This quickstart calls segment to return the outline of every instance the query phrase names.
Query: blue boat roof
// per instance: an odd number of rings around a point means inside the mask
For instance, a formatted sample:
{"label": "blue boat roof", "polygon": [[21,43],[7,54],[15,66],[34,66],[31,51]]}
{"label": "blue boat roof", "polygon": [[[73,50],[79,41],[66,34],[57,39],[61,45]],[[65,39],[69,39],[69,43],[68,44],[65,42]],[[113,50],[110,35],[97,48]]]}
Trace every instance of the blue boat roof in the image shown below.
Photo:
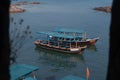
{"label": "blue boat roof", "polygon": [[53,31],[60,32],[66,32],[79,33],[84,33],[85,31],[81,29],[72,29],[68,28],[70,29],[66,28],[57,28]]}
{"label": "blue boat roof", "polygon": [[55,32],[36,32],[39,34],[44,34],[50,36],[62,38],[71,38],[69,39],[76,38],[82,38],[82,36],[77,36],[64,34],[60,34]]}
{"label": "blue boat roof", "polygon": [[85,80],[87,79],[80,77],[71,75],[67,75],[69,76],[66,76],[59,80]]}
{"label": "blue boat roof", "polygon": [[11,80],[17,80],[24,76],[25,76],[33,72],[34,71],[38,70],[40,68],[38,67],[26,64],[13,64],[15,65],[10,65],[10,70]]}
{"label": "blue boat roof", "polygon": [[30,77],[26,78],[23,80],[37,80],[37,79]]}

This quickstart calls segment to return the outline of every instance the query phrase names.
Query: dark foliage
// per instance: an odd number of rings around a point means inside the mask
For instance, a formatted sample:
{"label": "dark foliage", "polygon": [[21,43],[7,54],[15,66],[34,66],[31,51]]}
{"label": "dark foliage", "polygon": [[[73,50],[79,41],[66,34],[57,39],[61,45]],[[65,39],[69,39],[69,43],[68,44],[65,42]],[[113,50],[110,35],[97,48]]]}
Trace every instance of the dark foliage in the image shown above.
{"label": "dark foliage", "polygon": [[111,21],[110,30],[110,44],[109,48],[110,46],[109,51],[109,62],[108,67],[107,80],[118,80],[119,79],[120,69],[120,37],[119,39],[120,35],[120,27],[119,29],[120,25],[120,0],[113,0],[112,9]]}
{"label": "dark foliage", "polygon": [[9,10],[10,0],[0,0],[0,80],[10,80],[9,69],[9,58],[10,52],[9,37]]}
{"label": "dark foliage", "polygon": [[24,20],[22,19],[17,20],[12,17],[10,19],[11,26],[10,33],[10,43],[11,51],[10,60],[11,64],[16,63],[16,61],[17,55],[20,49],[24,46],[27,41],[27,40],[32,38],[31,34],[30,27],[29,25],[25,26],[22,24],[24,24]]}

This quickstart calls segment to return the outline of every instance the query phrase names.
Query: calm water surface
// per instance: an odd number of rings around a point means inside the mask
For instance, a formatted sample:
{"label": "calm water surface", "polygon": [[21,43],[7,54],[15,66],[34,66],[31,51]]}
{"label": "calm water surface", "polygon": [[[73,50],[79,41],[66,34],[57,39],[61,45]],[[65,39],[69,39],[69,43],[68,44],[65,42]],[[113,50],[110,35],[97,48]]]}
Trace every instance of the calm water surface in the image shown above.
{"label": "calm water surface", "polygon": [[[30,64],[41,67],[38,71],[38,80],[48,79],[49,80],[58,80],[65,76],[70,75],[74,75],[86,78],[86,67],[88,67],[90,72],[90,75],[89,80],[105,80],[106,76],[107,67],[108,61],[109,38],[109,33],[110,17],[110,13],[101,12],[93,10],[94,7],[106,6],[111,5],[112,1],[113,0],[34,0],[34,1],[38,1],[42,2],[41,3],[40,5],[28,5],[20,6],[26,9],[26,12],[23,13],[13,14],[10,15],[16,19],[16,21],[20,19],[24,19],[24,22],[23,26],[30,25],[32,33],[33,39],[28,39],[25,43],[25,45],[21,48],[17,54],[16,61],[18,63],[23,63]],[[84,54],[82,55],[76,55],[64,54],[56,52],[38,48],[34,45],[34,41],[38,38],[38,34],[35,33],[38,31],[52,31],[55,27],[59,27],[74,28],[76,29],[81,28],[85,30],[88,38],[91,38],[99,36],[100,40],[97,42],[95,46],[91,46],[85,50]],[[24,1],[26,0],[21,0]],[[28,1],[33,1],[31,0]]]}

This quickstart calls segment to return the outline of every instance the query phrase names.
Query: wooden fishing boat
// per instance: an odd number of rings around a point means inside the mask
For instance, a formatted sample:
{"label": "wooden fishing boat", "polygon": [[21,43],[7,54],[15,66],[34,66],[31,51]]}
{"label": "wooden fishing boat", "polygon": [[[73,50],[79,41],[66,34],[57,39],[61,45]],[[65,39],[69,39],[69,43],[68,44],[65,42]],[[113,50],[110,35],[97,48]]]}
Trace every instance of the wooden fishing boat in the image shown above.
{"label": "wooden fishing boat", "polygon": [[53,31],[55,32],[63,35],[71,35],[75,37],[72,42],[75,43],[74,41],[78,40],[77,41],[77,43],[81,45],[94,45],[99,39],[99,37],[91,38],[87,38],[86,36],[86,32],[83,30],[76,29],[78,30],[72,29],[61,28],[57,28]]}
{"label": "wooden fishing boat", "polygon": [[77,44],[77,40],[75,44],[72,43],[72,39],[74,39],[74,36],[70,35],[66,35],[58,34],[55,32],[38,32],[37,33],[42,35],[40,36],[44,36],[44,37],[44,39],[46,34],[46,39],[44,40],[42,40],[43,38],[35,41],[34,44],[39,47],[47,49],[61,52],[68,53],[74,53],[81,54],[87,47],[87,45],[81,46]]}

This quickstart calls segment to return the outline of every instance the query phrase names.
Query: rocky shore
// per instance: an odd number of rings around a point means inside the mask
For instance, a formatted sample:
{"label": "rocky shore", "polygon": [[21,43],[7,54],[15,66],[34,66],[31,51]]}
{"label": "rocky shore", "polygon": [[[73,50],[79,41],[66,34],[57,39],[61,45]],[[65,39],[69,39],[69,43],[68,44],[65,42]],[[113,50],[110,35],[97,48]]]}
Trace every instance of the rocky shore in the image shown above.
{"label": "rocky shore", "polygon": [[15,5],[10,5],[10,13],[21,13],[25,11],[25,9],[20,8]]}
{"label": "rocky shore", "polygon": [[[11,4],[10,7],[10,13],[21,13],[26,11],[26,10],[19,7],[20,6],[30,4],[42,4],[39,2],[29,2],[23,1],[25,2],[19,2],[15,4]],[[109,13],[111,13],[111,6],[106,6],[102,7],[98,7],[92,8],[95,10],[101,11]]]}
{"label": "rocky shore", "polygon": [[104,12],[111,13],[111,6],[106,6],[104,7],[95,7],[94,10],[103,11]]}
{"label": "rocky shore", "polygon": [[12,4],[10,6],[10,13],[21,13],[26,11],[26,10],[19,7],[20,6],[30,4],[40,4],[40,2],[29,2],[31,3],[25,2],[18,2],[20,3]]}

